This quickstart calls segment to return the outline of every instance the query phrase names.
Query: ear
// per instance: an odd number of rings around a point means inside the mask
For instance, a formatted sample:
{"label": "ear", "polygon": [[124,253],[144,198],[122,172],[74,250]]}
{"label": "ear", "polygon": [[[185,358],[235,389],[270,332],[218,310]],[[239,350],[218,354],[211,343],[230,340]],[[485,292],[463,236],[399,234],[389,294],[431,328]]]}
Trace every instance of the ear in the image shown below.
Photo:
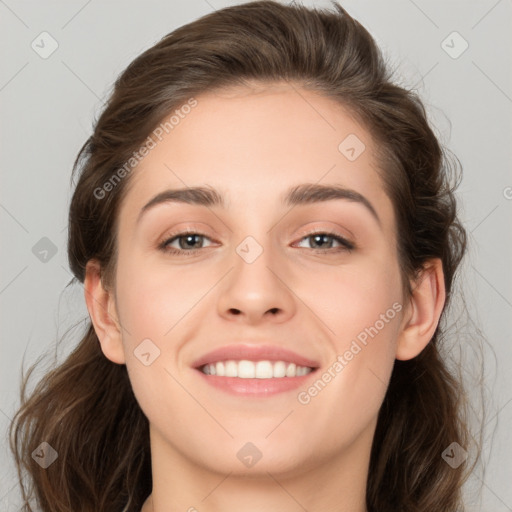
{"label": "ear", "polygon": [[419,277],[413,284],[413,290],[409,305],[404,315],[403,325],[399,334],[396,355],[396,359],[407,360],[414,358],[425,348],[432,338],[437,327],[445,302],[445,295],[444,276],[441,259],[437,258],[430,261],[424,268]]}
{"label": "ear", "polygon": [[91,321],[100,342],[101,348],[105,356],[114,363],[121,364],[125,364],[125,358],[122,341],[121,331],[121,327],[116,315],[116,307],[114,293],[105,289],[101,277],[101,265],[95,260],[89,260],[86,266],[86,273],[84,283],[84,294]]}

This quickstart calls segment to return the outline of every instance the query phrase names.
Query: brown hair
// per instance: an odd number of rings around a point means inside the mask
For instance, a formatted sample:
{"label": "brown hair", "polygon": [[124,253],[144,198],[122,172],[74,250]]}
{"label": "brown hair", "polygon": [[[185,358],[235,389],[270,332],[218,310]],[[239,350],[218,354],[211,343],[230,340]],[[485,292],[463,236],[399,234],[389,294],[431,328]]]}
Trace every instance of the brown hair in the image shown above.
{"label": "brown hair", "polygon": [[[334,2],[334,12],[268,1],[258,1],[218,10],[174,31],[136,58],[117,79],[112,95],[75,161],[73,173],[81,169],[69,210],[68,258],[75,279],[84,282],[86,263],[94,258],[100,261],[104,286],[114,285],[118,212],[131,178],[124,177],[99,200],[96,194],[142,145],[150,133],[169,113],[195,96],[215,88],[258,82],[288,81],[339,101],[369,130],[380,149],[380,172],[397,217],[398,248],[405,296],[411,292],[409,281],[417,277],[430,258],[442,259],[447,300],[437,330],[428,346],[413,360],[395,362],[389,387],[380,411],[371,454],[366,500],[368,512],[453,512],[462,508],[461,488],[471,469],[466,463],[452,469],[440,455],[453,441],[468,449],[470,434],[464,415],[466,399],[462,384],[449,370],[440,348],[445,332],[443,325],[457,269],[466,249],[466,232],[457,218],[454,191],[458,183],[450,183],[449,172],[454,169],[429,125],[423,105],[414,92],[392,83],[389,71],[371,35],[341,7]],[[91,322],[84,337],[64,362],[45,375],[27,398],[26,385],[35,364],[22,382],[21,405],[11,426],[11,443],[21,483],[23,469],[30,475],[32,486],[27,494],[22,483],[24,511],[32,511],[28,500],[34,497],[43,512],[86,512],[139,511],[152,486],[148,422],[134,397],[125,366],[112,363],[103,354]],[[58,452],[59,461],[43,470],[30,456],[43,440]]]}

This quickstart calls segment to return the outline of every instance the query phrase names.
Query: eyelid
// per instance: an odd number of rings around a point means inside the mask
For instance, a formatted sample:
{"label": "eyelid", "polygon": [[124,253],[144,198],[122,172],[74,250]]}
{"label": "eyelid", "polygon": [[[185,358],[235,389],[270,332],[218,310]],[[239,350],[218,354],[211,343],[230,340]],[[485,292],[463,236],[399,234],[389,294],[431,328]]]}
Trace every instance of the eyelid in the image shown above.
{"label": "eyelid", "polygon": [[[300,229],[298,236],[302,236],[302,237],[310,235],[317,233],[326,233],[338,236],[351,243],[355,245],[354,241],[356,238],[352,231],[345,226],[341,227],[341,226],[330,221],[323,221],[328,222],[331,226],[318,226],[318,221],[308,223]],[[313,227],[309,227],[312,225],[313,223]]]}
{"label": "eyelid", "polygon": [[[199,225],[179,227],[165,231],[163,235],[158,238],[157,245],[160,245],[161,243],[168,242],[171,238],[175,238],[182,235],[195,234],[203,236],[213,240],[213,238],[205,233],[211,229],[206,223],[207,228],[204,227],[204,223],[198,223]],[[195,221],[191,221],[196,225]]]}
{"label": "eyelid", "polygon": [[309,228],[302,229],[297,236],[302,238],[316,234],[329,234],[338,236],[347,240],[348,241],[347,235],[342,234],[341,231],[334,227],[315,227]]}

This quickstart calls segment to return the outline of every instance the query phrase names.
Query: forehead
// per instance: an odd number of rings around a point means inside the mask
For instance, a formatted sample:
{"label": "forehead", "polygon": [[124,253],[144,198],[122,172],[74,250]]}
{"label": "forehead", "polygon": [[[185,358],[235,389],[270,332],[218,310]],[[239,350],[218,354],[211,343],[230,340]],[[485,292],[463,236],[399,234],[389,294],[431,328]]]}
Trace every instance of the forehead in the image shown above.
{"label": "forehead", "polygon": [[268,202],[273,196],[277,200],[285,189],[300,183],[338,184],[358,191],[370,199],[377,209],[389,210],[391,205],[384,195],[378,172],[374,143],[369,134],[349,113],[341,104],[319,94],[288,83],[276,83],[268,85],[256,84],[250,87],[230,87],[195,96],[195,107],[174,113],[174,123],[161,130],[160,141],[155,136],[155,146],[134,169],[129,190],[122,209],[128,222],[134,222],[142,206],[157,193],[169,188],[182,188],[207,184],[223,193],[227,205],[259,210],[263,199]]}

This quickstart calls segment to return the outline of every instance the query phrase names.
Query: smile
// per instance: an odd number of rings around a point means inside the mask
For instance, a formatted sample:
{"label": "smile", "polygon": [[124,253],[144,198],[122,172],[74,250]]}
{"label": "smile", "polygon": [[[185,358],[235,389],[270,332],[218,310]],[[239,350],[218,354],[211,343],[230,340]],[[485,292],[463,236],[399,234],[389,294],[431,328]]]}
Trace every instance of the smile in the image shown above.
{"label": "smile", "polygon": [[303,376],[313,371],[312,367],[299,366],[292,362],[263,360],[259,361],[239,360],[240,361],[230,360],[225,360],[203,365],[200,369],[205,375],[213,375],[221,377],[233,377],[243,379],[255,379],[290,378]]}

